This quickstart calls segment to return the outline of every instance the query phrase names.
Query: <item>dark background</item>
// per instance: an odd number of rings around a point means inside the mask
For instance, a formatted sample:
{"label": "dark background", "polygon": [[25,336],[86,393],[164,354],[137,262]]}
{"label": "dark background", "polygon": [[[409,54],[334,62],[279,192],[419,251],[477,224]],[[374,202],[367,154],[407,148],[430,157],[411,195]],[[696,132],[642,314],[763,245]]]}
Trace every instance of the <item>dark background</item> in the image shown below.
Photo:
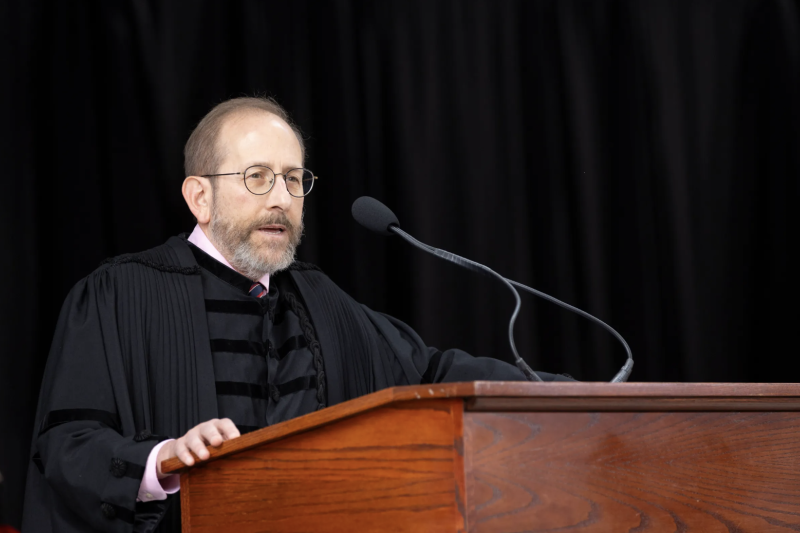
{"label": "dark background", "polygon": [[[322,178],[306,203],[307,234],[299,258],[316,263],[359,301],[408,321],[431,344],[511,360],[505,331],[513,299],[500,287],[421,254],[397,240],[370,235],[350,219],[350,204],[360,195],[374,195],[395,210],[405,229],[424,241],[488,264],[499,272],[579,306],[612,324],[630,343],[636,360],[633,381],[798,381],[795,340],[798,261],[795,254],[800,168],[800,6],[798,0],[455,1],[54,1],[30,0],[0,3],[0,128],[0,246],[3,289],[0,320],[0,470],[5,475],[4,520],[18,525],[38,387],[61,302],[72,285],[110,255],[147,249],[193,227],[180,193],[183,144],[197,121],[215,104],[232,96],[271,94],[289,109],[307,136],[308,165]],[[515,335],[522,355],[537,369],[569,373],[581,380],[609,380],[624,361],[624,352],[606,332],[554,306],[526,297]]]}

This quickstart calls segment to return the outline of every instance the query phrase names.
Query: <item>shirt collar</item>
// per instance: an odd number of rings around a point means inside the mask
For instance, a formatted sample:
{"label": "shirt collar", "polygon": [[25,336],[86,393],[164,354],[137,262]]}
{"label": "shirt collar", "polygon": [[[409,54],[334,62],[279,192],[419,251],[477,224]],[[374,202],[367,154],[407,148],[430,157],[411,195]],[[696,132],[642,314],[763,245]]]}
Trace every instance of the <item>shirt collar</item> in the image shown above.
{"label": "shirt collar", "polygon": [[[188,240],[190,242],[207,254],[225,266],[235,271],[235,270],[211,242],[199,225],[196,225]],[[262,278],[257,281],[264,285],[266,290],[269,290],[269,274],[265,274]]]}

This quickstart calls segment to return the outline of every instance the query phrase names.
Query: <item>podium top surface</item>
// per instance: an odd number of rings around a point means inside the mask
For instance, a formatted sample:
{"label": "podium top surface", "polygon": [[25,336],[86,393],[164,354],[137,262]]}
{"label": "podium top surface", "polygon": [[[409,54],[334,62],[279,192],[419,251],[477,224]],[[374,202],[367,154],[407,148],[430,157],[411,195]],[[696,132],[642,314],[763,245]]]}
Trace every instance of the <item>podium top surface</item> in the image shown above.
{"label": "podium top surface", "polygon": [[[550,382],[546,383],[477,381],[473,382],[394,387],[380,391],[278,424],[261,429],[224,443],[219,448],[209,448],[212,460],[281,439],[395,403],[459,398],[464,400],[464,411],[544,411],[548,412],[659,411],[800,411],[800,384],[708,383],[652,383]],[[174,458],[162,463],[164,473],[178,473],[188,468],[178,459]]]}

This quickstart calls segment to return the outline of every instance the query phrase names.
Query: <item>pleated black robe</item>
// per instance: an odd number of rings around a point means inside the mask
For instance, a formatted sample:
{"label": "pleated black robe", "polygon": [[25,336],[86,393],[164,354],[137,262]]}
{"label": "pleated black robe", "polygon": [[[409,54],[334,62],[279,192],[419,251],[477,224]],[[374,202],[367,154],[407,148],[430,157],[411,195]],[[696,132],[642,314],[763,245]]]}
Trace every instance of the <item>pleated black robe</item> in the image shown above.
{"label": "pleated black robe", "polygon": [[[66,299],[56,329],[41,389],[26,490],[23,532],[146,531],[180,531],[179,499],[176,494],[161,502],[136,503],[136,498],[148,455],[159,440],[180,437],[197,424],[218,417],[215,384],[200,269],[184,237],[173,237],[165,244],[145,252],[114,258],[77,284]],[[355,302],[316,267],[295,263],[289,270],[274,277],[275,282],[296,293],[305,305],[323,357],[326,405],[333,405],[391,386],[431,382],[485,380],[525,380],[514,366],[490,358],[476,358],[458,350],[441,351],[427,347],[413,330],[396,319],[375,312]],[[546,380],[560,378],[542,374]]]}

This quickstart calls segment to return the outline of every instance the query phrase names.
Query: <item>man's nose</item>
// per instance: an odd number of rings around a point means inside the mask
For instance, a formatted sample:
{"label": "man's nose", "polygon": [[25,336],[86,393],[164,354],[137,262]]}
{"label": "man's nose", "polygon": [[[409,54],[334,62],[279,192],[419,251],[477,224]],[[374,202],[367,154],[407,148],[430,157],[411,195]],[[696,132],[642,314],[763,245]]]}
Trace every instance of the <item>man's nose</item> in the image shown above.
{"label": "man's nose", "polygon": [[269,204],[268,208],[279,208],[285,211],[289,209],[293,201],[293,197],[289,194],[284,175],[276,175],[274,184],[271,191],[267,195],[267,201]]}

